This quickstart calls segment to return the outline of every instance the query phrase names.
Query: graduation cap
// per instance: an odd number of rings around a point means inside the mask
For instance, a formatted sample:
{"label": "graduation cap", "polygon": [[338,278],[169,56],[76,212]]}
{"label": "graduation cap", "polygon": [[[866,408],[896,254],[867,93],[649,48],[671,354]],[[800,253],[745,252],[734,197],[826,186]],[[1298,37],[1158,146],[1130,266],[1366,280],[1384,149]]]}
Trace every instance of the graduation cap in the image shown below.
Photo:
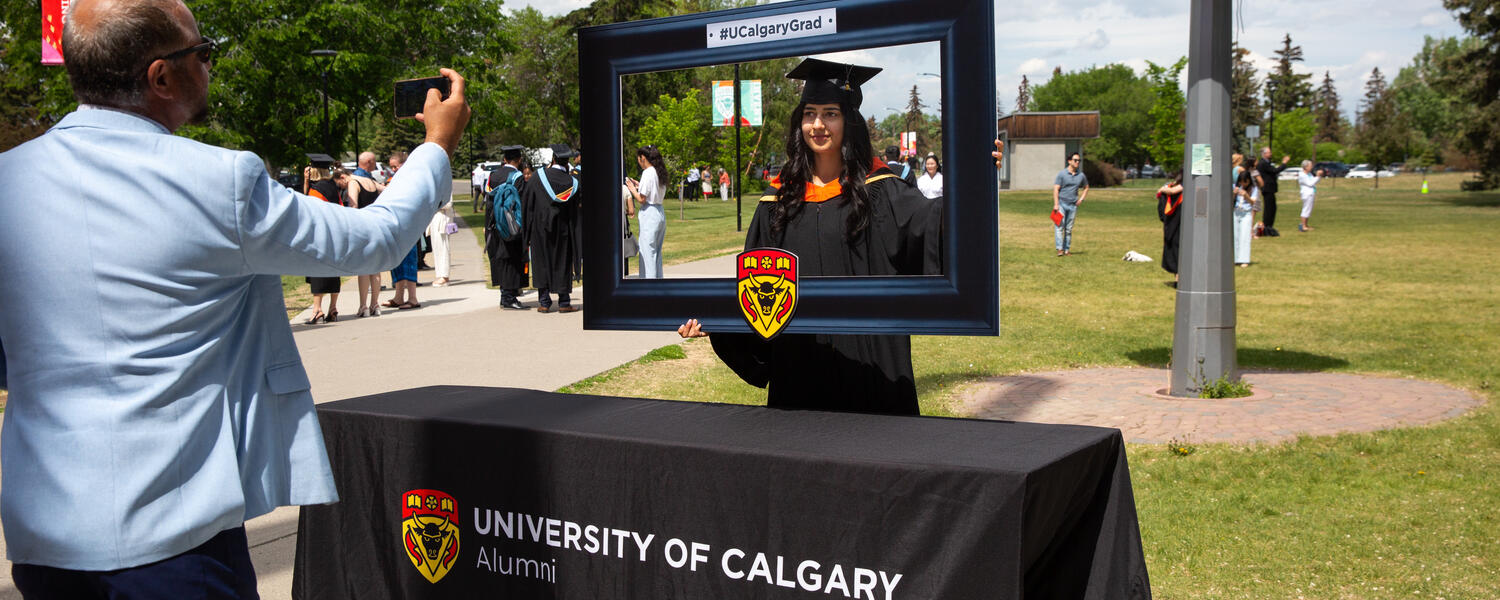
{"label": "graduation cap", "polygon": [[322,169],[326,169],[332,167],[336,161],[334,158],[326,154],[318,153],[306,153],[312,167]]}
{"label": "graduation cap", "polygon": [[513,160],[521,158],[521,154],[524,149],[524,145],[508,145],[500,147],[506,160]]}
{"label": "graduation cap", "polygon": [[553,144],[549,146],[552,151],[554,160],[561,158],[564,159],[571,158],[579,155],[578,153],[570,148],[567,144]]}
{"label": "graduation cap", "polygon": [[807,58],[785,76],[788,78],[804,80],[805,84],[801,99],[802,103],[829,104],[847,101],[850,107],[857,110],[862,102],[862,92],[859,86],[868,81],[881,71],[881,68],[831,62],[813,58]]}

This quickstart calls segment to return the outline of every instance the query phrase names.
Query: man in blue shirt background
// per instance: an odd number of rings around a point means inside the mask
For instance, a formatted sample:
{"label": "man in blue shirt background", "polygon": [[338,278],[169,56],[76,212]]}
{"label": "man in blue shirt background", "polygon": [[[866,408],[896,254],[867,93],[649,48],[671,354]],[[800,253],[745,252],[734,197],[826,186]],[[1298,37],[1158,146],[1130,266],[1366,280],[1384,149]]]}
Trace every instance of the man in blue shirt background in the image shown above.
{"label": "man in blue shirt background", "polygon": [[1071,237],[1077,207],[1083,203],[1089,188],[1087,177],[1081,172],[1081,155],[1075,151],[1068,156],[1066,168],[1060,171],[1054,180],[1053,198],[1054,202],[1053,211],[1061,212],[1063,216],[1062,223],[1055,226],[1055,247],[1059,257],[1070,255]]}

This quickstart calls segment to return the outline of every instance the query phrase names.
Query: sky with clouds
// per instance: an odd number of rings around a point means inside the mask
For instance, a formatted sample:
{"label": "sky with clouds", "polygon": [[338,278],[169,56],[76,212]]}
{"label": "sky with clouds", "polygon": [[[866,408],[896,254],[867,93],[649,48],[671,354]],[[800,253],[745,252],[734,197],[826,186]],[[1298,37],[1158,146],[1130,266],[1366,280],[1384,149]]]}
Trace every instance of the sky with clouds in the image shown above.
{"label": "sky with clouds", "polygon": [[[1440,0],[1323,0],[1318,2],[1274,0],[1235,0],[1234,37],[1251,52],[1251,61],[1264,73],[1274,66],[1274,54],[1287,34],[1302,48],[1305,61],[1293,67],[1295,71],[1312,74],[1315,87],[1327,71],[1337,86],[1344,112],[1352,118],[1372,69],[1378,67],[1389,81],[1422,47],[1424,36],[1441,37],[1465,35],[1453,15],[1444,9]],[[996,3],[996,84],[1001,105],[1008,111],[1014,108],[1017,89],[1023,75],[1033,84],[1045,83],[1057,66],[1066,72],[1115,63],[1124,64],[1143,74],[1147,61],[1168,65],[1188,52],[1191,3],[1187,0],[1009,0]],[[935,45],[896,50],[866,50],[840,54],[850,61],[884,66],[887,70],[866,88],[865,112],[880,118],[905,105],[911,86],[917,84],[926,104],[937,104],[937,78],[919,74],[938,72]],[[530,5],[549,15],[560,15],[589,4],[591,0],[507,0],[508,9]]]}

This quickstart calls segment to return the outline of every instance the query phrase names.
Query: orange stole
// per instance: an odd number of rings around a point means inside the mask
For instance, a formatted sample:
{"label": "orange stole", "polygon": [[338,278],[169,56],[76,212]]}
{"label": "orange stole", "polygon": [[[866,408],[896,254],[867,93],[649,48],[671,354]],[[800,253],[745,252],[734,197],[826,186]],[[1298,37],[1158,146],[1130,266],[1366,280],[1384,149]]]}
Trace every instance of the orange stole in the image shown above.
{"label": "orange stole", "polygon": [[[811,203],[820,203],[834,198],[842,194],[842,186],[837,180],[820,186],[808,182],[804,194],[804,201]],[[876,171],[881,170],[889,171],[888,165],[876,159],[866,180],[867,183],[871,182],[875,176]],[[780,190],[781,185],[780,176],[778,175],[769,182],[770,187]],[[774,201],[775,194],[767,194],[769,198]]]}

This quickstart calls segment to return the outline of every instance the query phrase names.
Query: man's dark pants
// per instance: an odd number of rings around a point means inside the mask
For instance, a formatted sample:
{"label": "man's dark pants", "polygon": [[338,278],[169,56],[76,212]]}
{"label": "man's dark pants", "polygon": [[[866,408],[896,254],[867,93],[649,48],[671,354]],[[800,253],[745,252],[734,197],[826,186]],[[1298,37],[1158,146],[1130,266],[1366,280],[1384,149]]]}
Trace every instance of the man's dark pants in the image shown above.
{"label": "man's dark pants", "polygon": [[258,600],[255,572],[251,562],[244,526],[221,532],[203,544],[184,553],[147,565],[112,571],[80,571],[17,563],[13,565],[12,574],[16,586],[26,599],[107,599],[136,600],[174,598],[187,598],[211,600]]}
{"label": "man's dark pants", "polygon": [[1262,190],[1262,196],[1265,204],[1263,220],[1266,231],[1274,228],[1276,213],[1276,203],[1275,198],[1276,192],[1271,192]]}

